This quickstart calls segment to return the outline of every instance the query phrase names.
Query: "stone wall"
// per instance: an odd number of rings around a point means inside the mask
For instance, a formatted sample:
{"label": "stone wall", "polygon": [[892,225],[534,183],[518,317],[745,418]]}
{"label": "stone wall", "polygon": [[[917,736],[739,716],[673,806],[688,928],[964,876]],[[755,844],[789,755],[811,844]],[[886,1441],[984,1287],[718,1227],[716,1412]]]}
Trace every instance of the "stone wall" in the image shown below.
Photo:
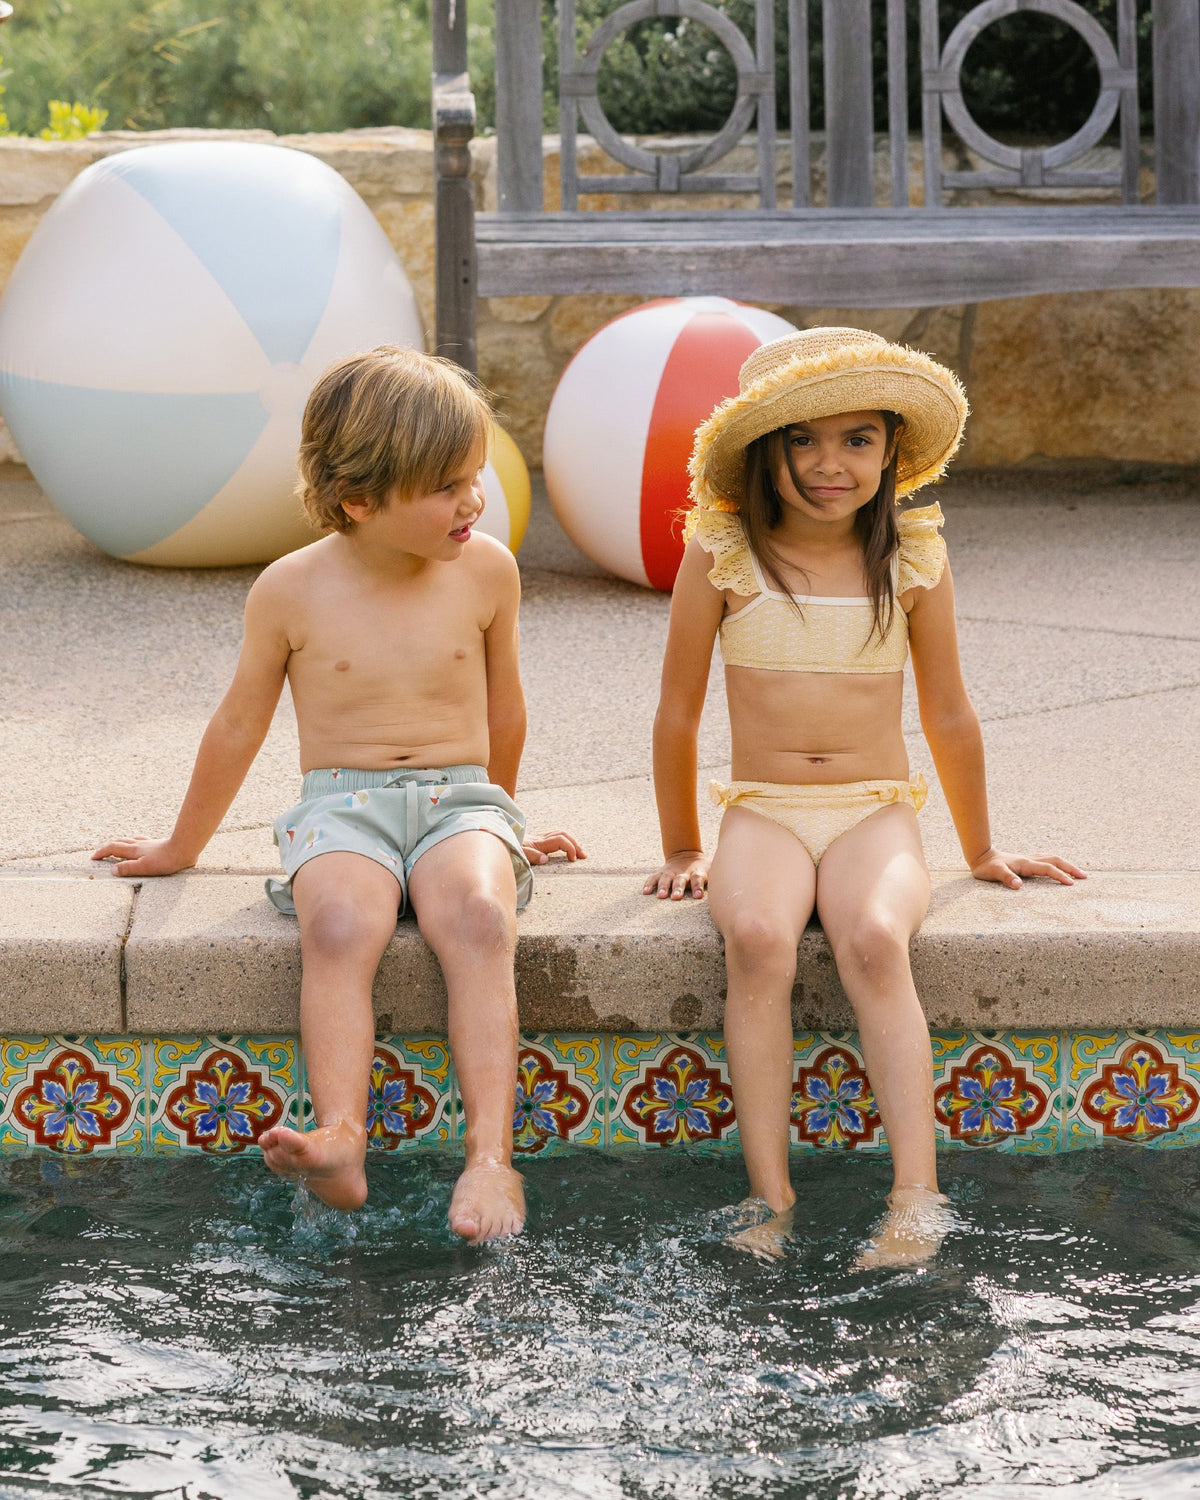
{"label": "stone wall", "polygon": [[[772,309],[799,326],[834,322],[866,327],[921,347],[958,370],[968,387],[973,409],[964,461],[978,467],[1045,462],[1071,463],[1197,464],[1200,456],[1200,290],[1150,290],[1034,297],[931,309],[854,310],[773,305]],[[216,138],[273,141],[310,152],[342,173],[375,213],[411,278],[430,337],[433,324],[433,153],[430,133],[400,127],[276,138],[267,132],[110,132],[75,143],[0,138],[0,285],[4,284],[41,216],[80,170],[112,152],[163,140]],[[538,466],[545,410],[562,370],[578,346],[609,318],[643,300],[635,296],[490,298],[479,305],[479,374],[497,399],[500,416],[532,465]],[[474,178],[480,208],[495,204],[495,141],[473,142]],[[547,205],[557,206],[558,143],[550,138],[545,147]],[[8,434],[0,431],[0,458],[20,459]],[[787,202],[787,152],[780,146],[781,201]],[[817,201],[821,191],[820,140],[815,151]],[[678,206],[641,196],[638,207]],[[914,157],[913,192],[919,194],[921,175]],[[588,207],[622,206],[592,198]]]}

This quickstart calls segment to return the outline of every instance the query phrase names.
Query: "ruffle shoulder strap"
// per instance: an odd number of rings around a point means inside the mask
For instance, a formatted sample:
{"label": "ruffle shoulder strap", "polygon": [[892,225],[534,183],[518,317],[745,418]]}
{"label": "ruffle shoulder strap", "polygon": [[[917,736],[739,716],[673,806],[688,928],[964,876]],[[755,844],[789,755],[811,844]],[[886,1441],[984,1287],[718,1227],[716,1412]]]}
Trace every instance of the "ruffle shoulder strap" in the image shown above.
{"label": "ruffle shoulder strap", "polygon": [[711,509],[697,509],[695,523],[690,532],[704,549],[713,556],[713,566],[707,576],[715,588],[734,592],[747,597],[757,594],[760,589],[754,574],[750,552],[738,515]]}
{"label": "ruffle shoulder strap", "polygon": [[903,511],[897,516],[897,528],[899,534],[897,596],[915,587],[932,588],[940,581],[946,559],[946,545],[939,531],[945,519],[937,502],[930,505]]}

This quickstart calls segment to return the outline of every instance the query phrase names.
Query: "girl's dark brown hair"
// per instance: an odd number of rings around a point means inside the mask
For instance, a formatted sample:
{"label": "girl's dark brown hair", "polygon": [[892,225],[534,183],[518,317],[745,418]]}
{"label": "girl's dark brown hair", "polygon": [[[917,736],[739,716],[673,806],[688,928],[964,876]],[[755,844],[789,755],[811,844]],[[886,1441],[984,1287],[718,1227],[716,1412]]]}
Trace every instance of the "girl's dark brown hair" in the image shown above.
{"label": "girl's dark brown hair", "polygon": [[[898,546],[895,502],[898,437],[904,420],[895,412],[881,411],[887,443],[892,449],[890,460],[883,469],[875,497],[856,512],[854,528],[862,544],[867,591],[873,616],[871,635],[878,633],[881,641],[891,627],[896,607],[891,565]],[[772,474],[781,451],[797,491],[805,493],[785,438],[788,428],[780,428],[757,439],[746,449],[745,478],[739,514],[749,547],[771,583],[802,617],[801,605],[781,576],[781,560],[770,536],[782,519],[785,503],[780,497]]]}

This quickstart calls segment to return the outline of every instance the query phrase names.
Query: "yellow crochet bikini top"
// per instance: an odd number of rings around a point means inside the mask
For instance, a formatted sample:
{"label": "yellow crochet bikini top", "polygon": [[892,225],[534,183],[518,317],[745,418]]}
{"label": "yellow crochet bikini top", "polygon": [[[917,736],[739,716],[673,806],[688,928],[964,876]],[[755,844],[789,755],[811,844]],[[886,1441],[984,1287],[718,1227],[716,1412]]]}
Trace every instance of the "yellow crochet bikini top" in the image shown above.
{"label": "yellow crochet bikini top", "polygon": [[[721,654],[726,665],[785,671],[886,674],[902,671],[908,654],[908,617],[898,603],[882,641],[874,630],[870,599],[795,595],[804,615],[799,617],[784,595],[767,587],[736,514],[706,509],[698,514],[695,537],[715,561],[707,577],[716,588],[751,597],[746,605],[725,616],[720,627]],[[938,503],[898,513],[899,547],[893,562],[893,584],[896,597],[915,587],[933,588],[941,578],[947,552],[939,531],[944,519]]]}

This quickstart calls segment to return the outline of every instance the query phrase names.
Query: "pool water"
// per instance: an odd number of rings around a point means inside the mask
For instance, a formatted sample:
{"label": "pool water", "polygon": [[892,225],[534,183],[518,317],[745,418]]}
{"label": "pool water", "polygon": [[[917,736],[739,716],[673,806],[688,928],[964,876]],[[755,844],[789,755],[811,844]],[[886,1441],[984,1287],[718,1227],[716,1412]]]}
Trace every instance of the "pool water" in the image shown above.
{"label": "pool water", "polygon": [[958,1225],[931,1270],[857,1272],[852,1257],[874,1223],[887,1182],[886,1162],[855,1156],[799,1158],[798,1238],[782,1263],[763,1265],[724,1246],[729,1203],[745,1191],[737,1159],[659,1154],[570,1156],[529,1163],[530,1228],[520,1240],[478,1250],[457,1244],[444,1226],[455,1161],[433,1156],[373,1161],[369,1208],[347,1219],[307,1202],[252,1161],[11,1159],[0,1164],[0,1496],[177,1496],[177,1500],[394,1497],[783,1497],[1048,1496],[1070,1483],[1079,1497],[1200,1494],[1200,1152],[1129,1149],[1040,1158],[957,1153],[942,1162]]}

